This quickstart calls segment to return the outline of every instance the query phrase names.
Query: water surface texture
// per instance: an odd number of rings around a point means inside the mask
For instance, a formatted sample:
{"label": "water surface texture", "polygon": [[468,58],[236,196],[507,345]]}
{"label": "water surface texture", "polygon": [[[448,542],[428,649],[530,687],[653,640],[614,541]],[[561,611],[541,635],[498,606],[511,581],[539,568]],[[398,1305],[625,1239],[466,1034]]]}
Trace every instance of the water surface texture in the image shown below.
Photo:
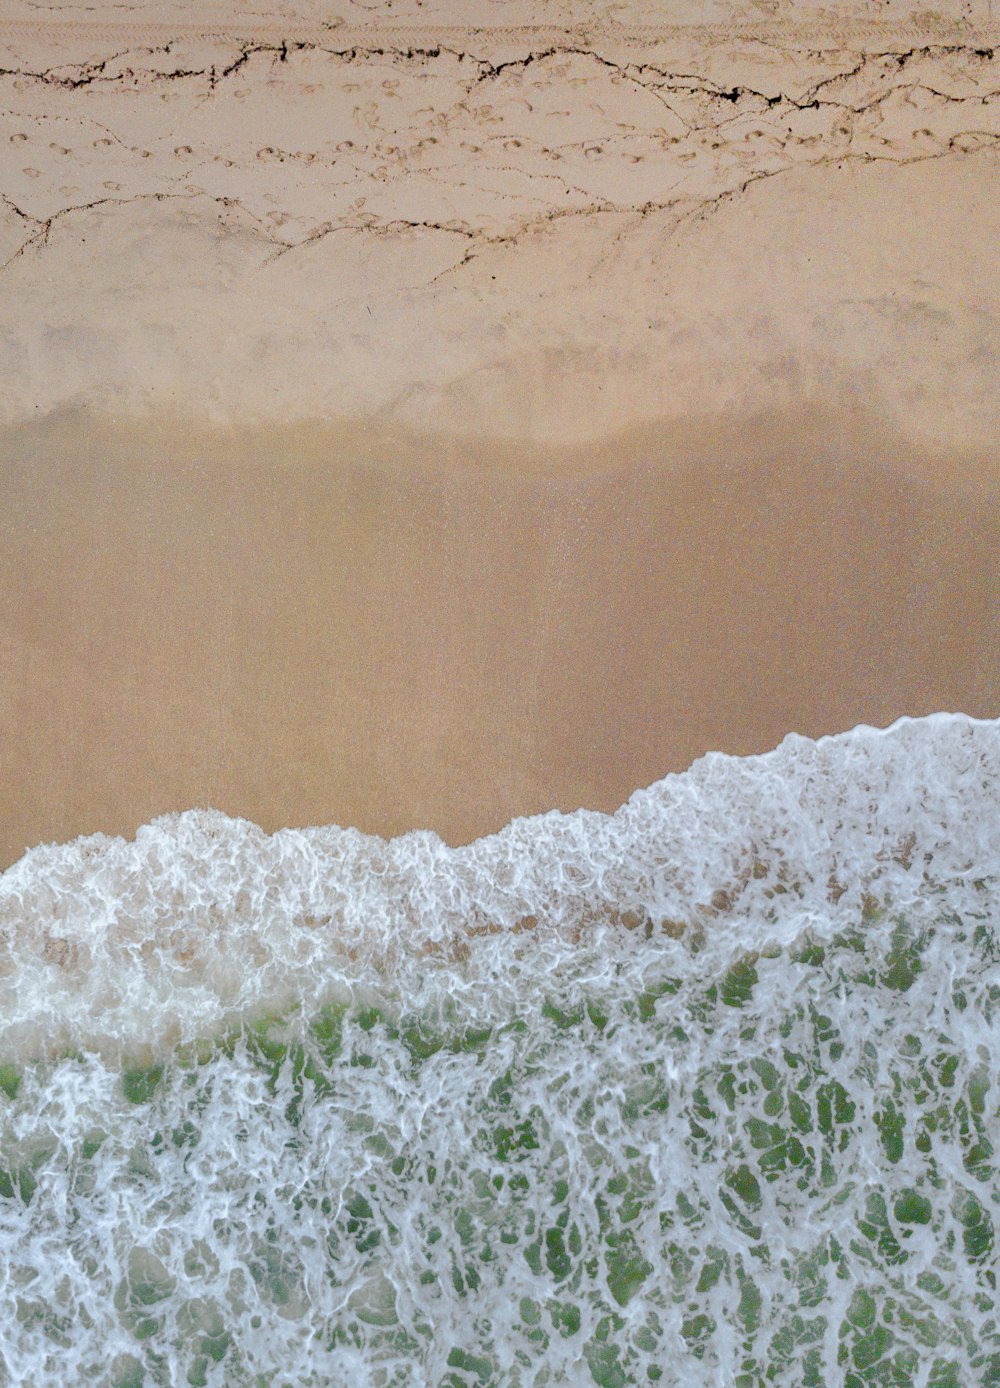
{"label": "water surface texture", "polygon": [[968,1385],[1000,1382],[996,1292],[1000,823],[1000,724],[941,715],[814,741],[794,736],[763,757],[711,756],[635,795],[616,813],[543,814],[457,850],[425,831],[388,841],[337,828],[265,832],[216,812],[161,817],[130,842],[98,836],[31,852],[0,878],[2,1060],[0,1118],[0,1381],[12,1384],[380,1385],[733,1384]]}

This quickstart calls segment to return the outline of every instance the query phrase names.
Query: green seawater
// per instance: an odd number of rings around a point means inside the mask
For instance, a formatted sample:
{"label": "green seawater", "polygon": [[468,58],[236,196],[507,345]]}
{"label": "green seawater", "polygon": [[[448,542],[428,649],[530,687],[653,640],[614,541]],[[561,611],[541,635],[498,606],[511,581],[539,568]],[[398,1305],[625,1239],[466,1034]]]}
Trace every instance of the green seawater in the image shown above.
{"label": "green seawater", "polygon": [[903,913],[872,899],[845,930],[806,920],[792,942],[755,951],[706,951],[706,925],[665,933],[650,921],[579,947],[532,982],[530,943],[515,1005],[508,990],[470,1010],[439,988],[435,1004],[416,1008],[391,988],[304,1011],[293,1006],[142,1064],[81,1052],[0,1071],[0,1383],[71,1385],[424,1386],[468,1388],[628,1384],[930,1388],[1000,1385],[997,1224],[1000,1219],[1000,918],[996,879],[983,877],[961,915],[950,908],[946,883]]}

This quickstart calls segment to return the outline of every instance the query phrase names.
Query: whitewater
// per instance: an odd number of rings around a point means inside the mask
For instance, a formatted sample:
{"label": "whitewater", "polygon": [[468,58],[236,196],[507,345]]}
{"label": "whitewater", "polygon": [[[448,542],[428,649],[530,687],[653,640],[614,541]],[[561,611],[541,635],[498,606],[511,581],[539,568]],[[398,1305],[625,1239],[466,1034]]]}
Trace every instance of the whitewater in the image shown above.
{"label": "whitewater", "polygon": [[456,849],[423,830],[388,841],[336,826],[275,832],[206,809],[160,817],[130,841],[99,835],[33,849],[0,877],[0,1383],[14,1385],[441,1385],[852,1385],[1000,1385],[1000,1327],[996,1313],[1000,1040],[1000,722],[939,714],[812,741],[792,734],[772,753],[743,758],[714,754],[636,794],[615,813],[552,813],[511,822],[502,832]]}

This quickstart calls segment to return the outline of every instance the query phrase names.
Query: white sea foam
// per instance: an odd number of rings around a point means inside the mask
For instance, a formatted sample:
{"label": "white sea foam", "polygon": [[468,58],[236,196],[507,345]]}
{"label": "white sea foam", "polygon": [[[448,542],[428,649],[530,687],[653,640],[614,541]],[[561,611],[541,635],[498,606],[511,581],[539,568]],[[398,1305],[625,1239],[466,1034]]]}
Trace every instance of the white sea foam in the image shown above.
{"label": "white sea foam", "polygon": [[[767,756],[708,755],[689,770],[636,793],[614,816],[582,811],[515,820],[499,833],[458,849],[421,830],[387,842],[351,829],[285,829],[269,836],[252,824],[208,810],[164,816],[139,830],[134,842],[97,835],[31,851],[0,877],[0,1061],[54,1053],[66,1048],[149,1048],[210,1035],[253,1010],[316,1005],[328,996],[384,980],[388,969],[405,995],[430,968],[431,956],[473,955],[459,977],[450,969],[444,982],[462,992],[504,989],[504,978],[483,976],[496,952],[480,941],[536,923],[552,948],[620,919],[676,929],[715,920],[707,934],[711,952],[751,949],[814,923],[828,931],[857,916],[866,891],[879,891],[902,909],[932,881],[974,879],[994,871],[1000,850],[1000,723],[938,715],[812,741],[792,735]],[[775,895],[791,891],[795,908],[776,914]]]}
{"label": "white sea foam", "polygon": [[715,756],[634,796],[617,814],[542,815],[459,850],[421,832],[389,842],[334,828],[265,833],[207,811],[162,818],[129,842],[99,837],[31,852],[0,879],[0,915],[6,934],[0,1009],[9,1069],[0,1069],[0,1384],[267,1388],[484,1388],[851,1384],[944,1388],[1000,1381],[1000,1333],[996,1321],[1000,1029],[1000,724],[942,715],[812,742],[793,736],[766,757]]}
{"label": "white sea foam", "polygon": [[[475,1010],[507,1006],[509,954],[532,954],[534,969],[552,967],[566,949],[604,936],[617,922],[673,931],[702,924],[711,955],[759,948],[812,925],[827,933],[856,918],[868,893],[904,908],[940,880],[954,893],[995,869],[1000,848],[1000,724],[945,714],[813,741],[791,735],[772,753],[743,759],[711,753],[688,770],[638,792],[614,815],[583,811],[516,820],[496,835],[453,850],[429,832],[416,831],[390,841],[333,826],[267,834],[248,822],[201,809],[162,817],[140,829],[134,842],[98,835],[30,851],[0,877],[0,1062],[84,1047],[108,1051],[156,1048],[205,1037],[248,1014],[317,1004],[389,981],[417,1002],[431,979]],[[794,904],[778,913],[775,898],[790,893]],[[536,937],[529,950],[523,937],[527,925]]]}

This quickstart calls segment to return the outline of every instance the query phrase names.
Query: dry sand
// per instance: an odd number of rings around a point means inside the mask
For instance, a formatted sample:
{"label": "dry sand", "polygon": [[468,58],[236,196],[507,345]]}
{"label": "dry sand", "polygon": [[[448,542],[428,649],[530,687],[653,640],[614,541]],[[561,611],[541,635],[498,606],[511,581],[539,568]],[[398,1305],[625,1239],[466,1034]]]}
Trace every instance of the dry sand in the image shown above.
{"label": "dry sand", "polygon": [[389,834],[424,825],[457,842],[544,808],[605,807],[708,750],[763,751],[792,729],[812,735],[944,708],[1000,715],[1000,399],[996,387],[1000,321],[1000,63],[988,4],[928,16],[911,9],[737,7],[488,3],[325,7],[205,14],[188,4],[37,8],[13,0],[0,24],[0,864],[34,843],[96,830],[127,831],[160,812],[209,803],[265,825],[338,821]]}

